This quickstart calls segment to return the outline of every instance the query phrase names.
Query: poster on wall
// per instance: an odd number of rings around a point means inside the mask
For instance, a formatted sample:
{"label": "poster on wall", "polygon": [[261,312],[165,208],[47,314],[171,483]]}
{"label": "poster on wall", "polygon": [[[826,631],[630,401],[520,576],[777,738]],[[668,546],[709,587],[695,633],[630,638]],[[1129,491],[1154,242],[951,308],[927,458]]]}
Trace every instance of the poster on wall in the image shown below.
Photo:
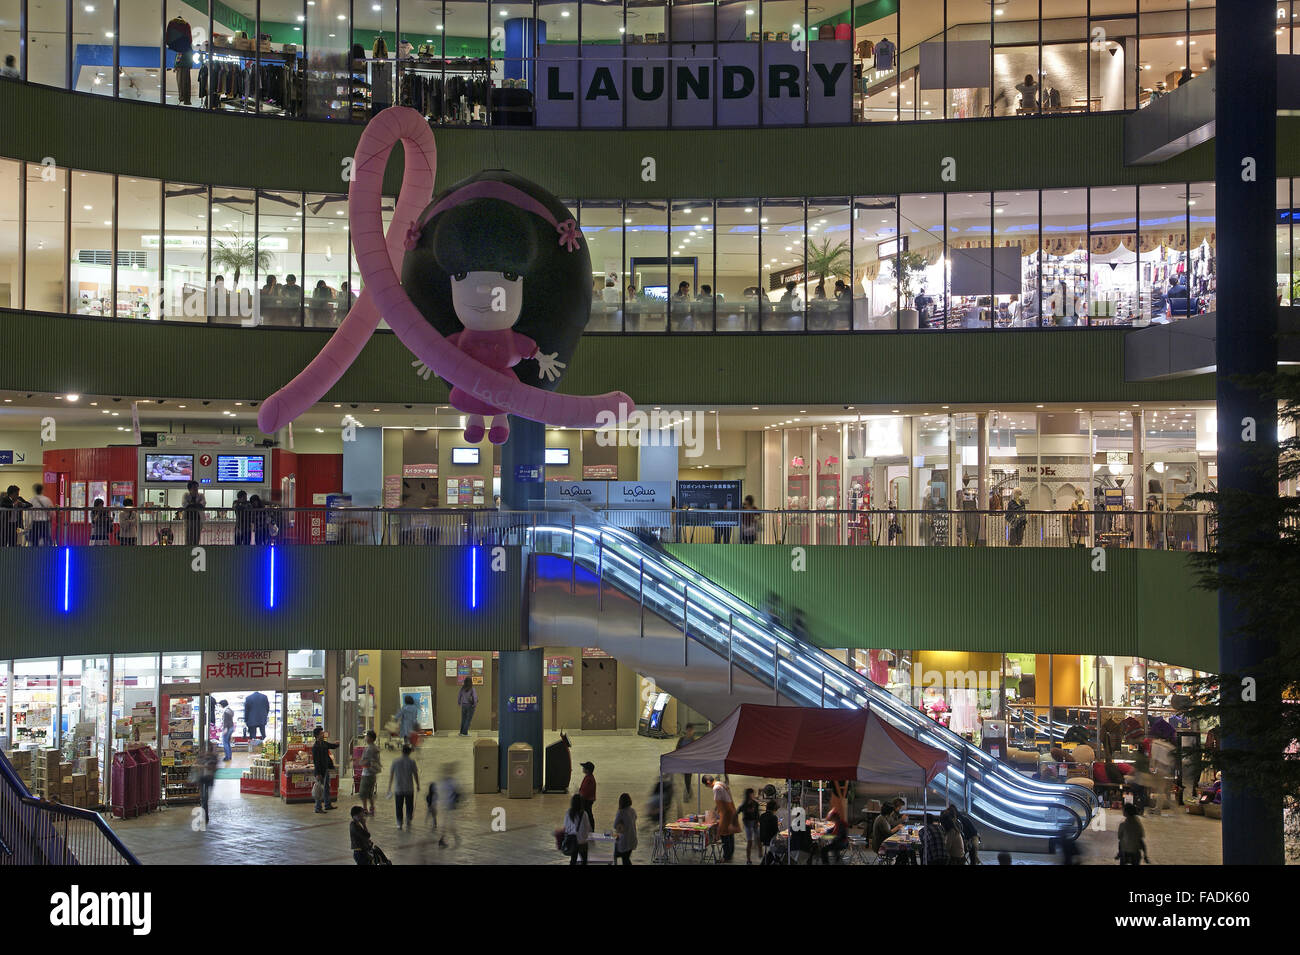
{"label": "poster on wall", "polygon": [[383,489],[383,508],[396,508],[400,506],[402,494],[402,477],[397,475],[385,475]]}
{"label": "poster on wall", "polygon": [[742,499],[741,495],[742,481],[678,481],[676,487],[677,505],[679,509],[687,508],[702,510],[739,511]]}
{"label": "poster on wall", "polygon": [[134,500],[134,482],[128,481],[113,481],[110,487],[111,501],[111,505],[115,507],[123,506],[128,497]]}
{"label": "poster on wall", "polygon": [[582,478],[584,481],[595,480],[617,480],[618,476],[618,468],[617,464],[597,464],[593,465],[583,465],[582,470]]}
{"label": "poster on wall", "polygon": [[448,478],[446,484],[446,504],[455,504],[459,503],[460,486],[460,479],[456,478]]}
{"label": "poster on wall", "polygon": [[108,490],[108,482],[104,481],[92,481],[88,483],[88,500],[92,505],[97,500],[101,501],[107,504],[109,499]]}
{"label": "poster on wall", "polygon": [[[86,505],[87,486],[86,482],[73,482],[71,485],[71,506],[74,508],[84,509]],[[84,513],[73,514],[73,520],[84,522],[88,519]]]}
{"label": "poster on wall", "polygon": [[434,463],[427,463],[425,464],[404,464],[403,469],[402,476],[408,478],[436,478],[438,475],[438,464]]}
{"label": "poster on wall", "polygon": [[418,709],[418,720],[420,729],[432,733],[434,729],[433,704],[432,686],[421,686],[399,687],[398,711],[405,703],[405,699],[408,695],[412,697]]}
{"label": "poster on wall", "polygon": [[477,478],[473,480],[472,497],[472,504],[477,505],[481,505],[485,504],[485,479]]}
{"label": "poster on wall", "polygon": [[572,657],[562,656],[545,657],[545,679],[548,684],[554,686],[564,683],[572,683],[572,677],[574,669],[574,661]]}

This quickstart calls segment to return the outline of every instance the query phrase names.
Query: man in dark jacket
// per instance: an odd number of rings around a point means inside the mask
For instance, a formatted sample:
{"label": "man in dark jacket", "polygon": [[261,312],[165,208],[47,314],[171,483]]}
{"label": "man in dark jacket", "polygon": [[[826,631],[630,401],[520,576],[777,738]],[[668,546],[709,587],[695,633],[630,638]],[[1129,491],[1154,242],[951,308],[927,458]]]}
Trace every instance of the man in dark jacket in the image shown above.
{"label": "man in dark jacket", "polygon": [[321,785],[321,795],[315,799],[315,812],[319,813],[335,808],[330,801],[330,773],[334,766],[329,751],[338,748],[339,744],[328,741],[327,736],[321,727],[316,727],[313,733],[315,739],[312,748],[312,755],[316,779]]}
{"label": "man in dark jacket", "polygon": [[255,691],[244,699],[244,713],[248,734],[248,744],[251,752],[256,738],[265,740],[266,736],[265,729],[269,714],[269,699],[260,692]]}

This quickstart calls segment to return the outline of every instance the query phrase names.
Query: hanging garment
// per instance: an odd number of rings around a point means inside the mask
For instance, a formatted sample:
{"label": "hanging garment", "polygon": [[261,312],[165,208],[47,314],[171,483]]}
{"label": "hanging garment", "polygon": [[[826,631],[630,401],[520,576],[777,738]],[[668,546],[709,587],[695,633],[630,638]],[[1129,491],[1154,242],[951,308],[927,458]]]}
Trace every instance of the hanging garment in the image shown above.
{"label": "hanging garment", "polygon": [[896,49],[896,45],[887,38],[882,38],[874,47],[874,63],[876,71],[891,71],[894,67],[894,56]]}

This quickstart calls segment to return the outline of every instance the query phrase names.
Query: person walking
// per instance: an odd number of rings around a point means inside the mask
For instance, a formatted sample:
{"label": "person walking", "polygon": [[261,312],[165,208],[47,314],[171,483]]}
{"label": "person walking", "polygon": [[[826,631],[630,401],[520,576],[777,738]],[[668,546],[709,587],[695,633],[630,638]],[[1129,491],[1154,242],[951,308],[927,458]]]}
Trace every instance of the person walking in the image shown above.
{"label": "person walking", "polygon": [[361,778],[359,796],[363,807],[369,816],[375,816],[375,804],[374,800],[377,778],[382,770],[381,758],[376,735],[374,731],[370,729],[365,736],[366,743],[361,758]]}
{"label": "person walking", "polygon": [[331,802],[330,780],[331,770],[335,767],[329,751],[339,747],[338,743],[329,742],[327,735],[319,725],[313,732],[312,756],[316,780],[321,788],[315,800],[315,812],[320,813],[334,808]]}
{"label": "person walking", "polygon": [[108,546],[111,542],[111,535],[113,523],[112,514],[105,506],[102,498],[96,498],[92,504],[91,519],[91,533],[89,542],[91,546]]}
{"label": "person walking", "polygon": [[182,499],[181,508],[184,522],[185,538],[185,546],[197,546],[201,543],[202,523],[206,503],[204,495],[199,491],[199,486],[196,481],[192,480],[187,483],[187,489]]}
{"label": "person walking", "polygon": [[418,718],[419,710],[412,695],[405,695],[404,703],[397,715],[399,737],[414,749],[416,744],[420,727]]}
{"label": "person walking", "polygon": [[733,798],[728,788],[722,780],[706,775],[701,778],[701,785],[712,789],[714,801],[714,809],[718,819],[718,831],[723,851],[723,862],[730,862],[734,856],[735,846],[735,834],[741,831]]}
{"label": "person walking", "polygon": [[570,865],[588,865],[588,845],[591,829],[589,814],[584,808],[582,796],[575,793],[571,799],[570,807],[564,816],[561,847],[570,859]]}
{"label": "person walking", "polygon": [[224,756],[224,762],[228,763],[232,761],[232,750],[231,741],[234,729],[234,713],[227,700],[223,699],[218,704],[221,708],[221,738]]}
{"label": "person walking", "polygon": [[617,811],[614,818],[615,846],[615,859],[625,865],[631,865],[630,855],[638,847],[637,824],[637,814],[632,805],[632,799],[629,793],[623,792],[619,798]]}
{"label": "person walking", "polygon": [[44,494],[44,486],[38,483],[32,486],[33,496],[29,503],[29,530],[28,541],[30,546],[46,546],[53,544],[50,529],[51,510],[54,506],[52,500]]}
{"label": "person walking", "polygon": [[459,736],[469,736],[469,729],[478,701],[477,693],[472,684],[471,677],[467,675],[458,693],[458,704],[461,714]]}
{"label": "person walking", "polygon": [[138,543],[139,523],[138,513],[135,507],[133,498],[124,498],[124,504],[118,515],[119,526],[118,531],[118,543],[122,546],[134,546]]}
{"label": "person walking", "polygon": [[[673,750],[678,750],[694,741],[696,737],[696,730],[694,724],[687,723]],[[684,773],[684,793],[683,802],[684,808],[688,805],[692,794],[692,773]]]}
{"label": "person walking", "polygon": [[250,505],[248,500],[247,491],[239,490],[233,503],[234,519],[234,545],[243,546],[251,543],[251,524]]}
{"label": "person walking", "polygon": [[395,799],[398,829],[402,831],[404,824],[409,827],[413,823],[414,795],[420,784],[418,768],[411,756],[412,748],[407,744],[402,746],[402,754],[390,767],[387,793]]}
{"label": "person walking", "polygon": [[[442,848],[448,848],[448,840],[452,841],[454,847],[459,847],[459,836],[455,820],[461,799],[461,792],[455,778],[456,763],[445,763],[442,768],[442,778],[434,795],[435,805],[440,801],[442,810],[442,823],[438,845]],[[435,827],[438,820],[435,815]]]}
{"label": "person walking", "polygon": [[740,539],[742,544],[754,544],[757,539],[761,519],[758,513],[754,497],[747,494],[742,502],[740,520],[741,520]]}
{"label": "person walking", "polygon": [[582,799],[582,806],[587,816],[590,830],[595,830],[593,808],[597,792],[597,787],[594,775],[594,763],[587,761],[580,764],[584,774],[576,794]]}
{"label": "person walking", "polygon": [[756,790],[751,787],[745,789],[739,811],[744,832],[747,840],[746,853],[746,864],[752,864],[752,851],[759,846],[760,856],[760,863],[762,859],[762,849],[759,845],[759,830],[760,806],[756,797]]}
{"label": "person walking", "polygon": [[199,788],[199,796],[205,827],[209,824],[209,809],[211,792],[216,779],[217,764],[216,753],[209,748],[198,754],[192,776]]}
{"label": "person walking", "polygon": [[349,826],[350,843],[355,863],[359,865],[371,865],[372,840],[366,822],[366,813],[362,806],[353,806],[350,811],[351,820]]}

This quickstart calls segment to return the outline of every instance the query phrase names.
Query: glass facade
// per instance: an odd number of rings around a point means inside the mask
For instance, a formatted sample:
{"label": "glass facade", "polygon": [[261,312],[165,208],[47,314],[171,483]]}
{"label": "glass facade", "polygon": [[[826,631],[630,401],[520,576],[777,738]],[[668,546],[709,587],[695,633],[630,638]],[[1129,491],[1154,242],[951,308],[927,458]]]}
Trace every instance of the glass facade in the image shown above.
{"label": "glass facade", "polygon": [[[658,127],[849,124],[1132,110],[1146,106],[1215,63],[1216,8],[1188,0],[951,0],[940,7],[916,0],[854,4],[844,0],[724,0],[718,4],[660,0],[389,0],[361,3],[344,0],[115,0],[68,4],[52,0],[0,0],[0,56],[13,56],[13,74],[32,83],[183,107],[355,122],[394,102],[418,109],[434,124]],[[1278,3],[1278,52],[1291,50],[1294,3]]]}
{"label": "glass facade", "polygon": [[[967,193],[755,199],[567,200],[590,244],[593,267],[592,333],[826,332],[1106,326],[1163,323],[1216,309],[1215,190],[1212,182]],[[296,327],[335,327],[356,299],[361,284],[348,239],[345,195],[165,182],[0,160],[0,220],[13,226],[0,234],[0,308],[102,317]],[[1277,298],[1286,306],[1296,297],[1294,182],[1277,183]]]}

